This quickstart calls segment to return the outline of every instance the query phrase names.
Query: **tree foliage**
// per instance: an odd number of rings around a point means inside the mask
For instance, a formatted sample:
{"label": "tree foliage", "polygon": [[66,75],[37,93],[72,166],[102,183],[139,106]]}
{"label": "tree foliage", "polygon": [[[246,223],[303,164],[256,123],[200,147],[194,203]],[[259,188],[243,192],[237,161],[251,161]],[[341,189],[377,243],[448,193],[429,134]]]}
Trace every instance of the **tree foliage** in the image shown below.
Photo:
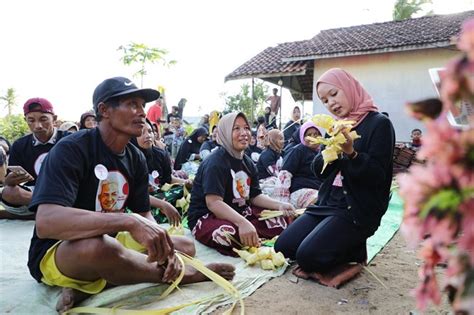
{"label": "tree foliage", "polygon": [[0,118],[0,135],[6,138],[12,143],[17,139],[29,133],[29,129],[23,115],[19,114],[17,115],[9,115],[3,118]]}
{"label": "tree foliage", "polygon": [[413,15],[423,10],[422,6],[426,4],[432,4],[432,0],[397,0],[395,3],[392,14],[393,20],[398,21],[412,18]]}
{"label": "tree foliage", "polygon": [[148,63],[154,64],[155,63],[160,63],[165,66],[168,66],[176,64],[175,60],[168,61],[165,57],[169,52],[165,49],[149,47],[142,43],[136,43],[132,42],[125,46],[121,45],[117,50],[122,51],[123,55],[120,59],[124,65],[131,66],[129,65],[139,64],[140,68],[133,76],[139,76],[141,81],[141,87],[143,87],[143,78],[147,73],[145,66]]}
{"label": "tree foliage", "polygon": [[1,100],[5,108],[7,109],[8,115],[9,117],[12,113],[13,109],[16,105],[16,93],[14,89],[15,88],[8,88],[5,96],[0,96],[0,100]]}
{"label": "tree foliage", "polygon": [[266,96],[268,92],[269,87],[262,82],[256,82],[254,86],[254,91],[255,107],[252,98],[252,93],[250,84],[246,83],[241,86],[241,90],[238,94],[229,96],[225,98],[226,105],[224,111],[226,113],[236,111],[240,111],[244,113],[248,118],[250,122],[254,121],[256,116],[263,113],[263,109],[265,102]]}

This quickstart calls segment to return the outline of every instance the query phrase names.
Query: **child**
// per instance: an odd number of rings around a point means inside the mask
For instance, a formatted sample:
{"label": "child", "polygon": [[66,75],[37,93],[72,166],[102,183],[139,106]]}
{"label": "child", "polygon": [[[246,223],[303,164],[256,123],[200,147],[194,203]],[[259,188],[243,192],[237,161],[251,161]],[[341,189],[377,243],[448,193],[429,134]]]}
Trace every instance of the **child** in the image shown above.
{"label": "child", "polygon": [[411,131],[411,136],[412,142],[408,144],[408,147],[416,151],[420,149],[421,145],[422,132],[420,129],[416,128]]}

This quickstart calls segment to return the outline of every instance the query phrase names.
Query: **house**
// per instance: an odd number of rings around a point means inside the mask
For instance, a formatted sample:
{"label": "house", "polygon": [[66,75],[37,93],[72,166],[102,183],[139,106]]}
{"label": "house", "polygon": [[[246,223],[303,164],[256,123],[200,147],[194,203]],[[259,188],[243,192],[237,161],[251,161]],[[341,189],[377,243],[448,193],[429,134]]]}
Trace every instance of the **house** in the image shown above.
{"label": "house", "polygon": [[371,95],[381,111],[388,112],[396,130],[397,140],[408,141],[413,128],[424,128],[419,122],[408,117],[404,111],[404,104],[408,101],[414,101],[438,96],[429,74],[429,69],[443,67],[449,59],[459,54],[452,40],[459,32],[462,21],[474,16],[474,10],[448,15],[434,15],[400,21],[394,21],[324,30],[309,40],[284,43],[266,49],[226,76],[225,81],[248,78],[258,78],[275,84],[279,83],[290,91],[295,101],[313,100],[313,114],[327,113],[314,90],[314,83],[320,75],[330,68],[337,67],[345,69],[358,78]]}

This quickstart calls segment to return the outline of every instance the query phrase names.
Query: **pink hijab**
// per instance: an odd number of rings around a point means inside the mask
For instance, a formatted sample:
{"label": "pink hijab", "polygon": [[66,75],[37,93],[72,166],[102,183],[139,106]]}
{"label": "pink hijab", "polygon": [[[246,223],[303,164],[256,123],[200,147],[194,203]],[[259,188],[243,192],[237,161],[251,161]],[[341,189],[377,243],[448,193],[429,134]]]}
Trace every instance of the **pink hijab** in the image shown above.
{"label": "pink hijab", "polygon": [[306,131],[311,128],[315,128],[318,131],[321,136],[322,134],[320,130],[312,121],[307,121],[309,122],[306,122],[300,127],[299,131],[300,141],[303,145],[307,146],[309,145],[304,138]]}
{"label": "pink hijab", "polygon": [[318,85],[321,82],[336,86],[338,88],[343,90],[351,106],[351,110],[348,116],[344,117],[345,120],[353,120],[357,122],[354,127],[361,123],[366,116],[371,112],[378,111],[378,107],[374,103],[372,98],[358,81],[349,73],[339,68],[332,68],[321,75],[316,84],[316,90]]}

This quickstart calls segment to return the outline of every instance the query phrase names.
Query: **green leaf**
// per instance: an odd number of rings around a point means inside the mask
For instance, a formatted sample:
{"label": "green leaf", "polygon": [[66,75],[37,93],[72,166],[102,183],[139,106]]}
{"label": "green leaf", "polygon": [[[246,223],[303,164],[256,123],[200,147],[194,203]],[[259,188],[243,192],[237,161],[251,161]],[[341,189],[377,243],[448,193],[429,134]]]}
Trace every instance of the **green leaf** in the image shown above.
{"label": "green leaf", "polygon": [[432,196],[429,199],[422,208],[419,215],[422,219],[426,218],[431,212],[435,210],[439,212],[445,212],[448,214],[456,212],[463,199],[461,193],[451,188],[445,188],[440,190]]}

